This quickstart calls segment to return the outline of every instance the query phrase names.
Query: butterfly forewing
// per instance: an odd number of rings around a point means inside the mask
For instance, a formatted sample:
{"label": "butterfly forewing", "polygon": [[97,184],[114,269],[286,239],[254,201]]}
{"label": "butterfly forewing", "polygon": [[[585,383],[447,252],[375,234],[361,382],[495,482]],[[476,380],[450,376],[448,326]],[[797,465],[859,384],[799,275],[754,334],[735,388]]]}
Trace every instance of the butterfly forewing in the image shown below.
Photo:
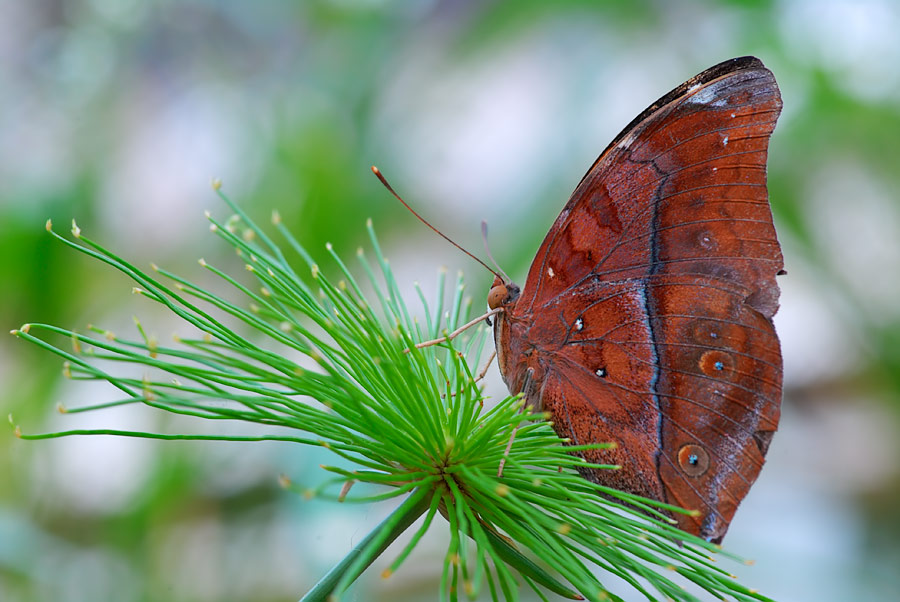
{"label": "butterfly forewing", "polygon": [[747,286],[761,299],[760,305],[771,315],[777,307],[776,273],[782,269],[781,253],[776,239],[766,189],[766,147],[782,105],[774,77],[757,59],[729,60],[734,70],[723,74],[723,66],[713,67],[678,89],[684,92],[626,129],[592,166],[549,231],[531,267],[518,306],[522,312],[527,307],[536,307],[592,274],[601,274],[608,280],[634,278],[661,271],[718,274]]}
{"label": "butterfly forewing", "polygon": [[775,277],[784,267],[766,192],[766,158],[768,141],[782,105],[774,77],[757,59],[747,57],[723,63],[693,78],[655,103],[615,139],[583,178],[539,249],[519,299],[507,308],[496,344],[504,350],[503,376],[514,392],[528,374],[530,400],[551,412],[557,431],[577,443],[618,442],[619,450],[590,453],[590,460],[622,464],[622,471],[591,471],[587,476],[602,483],[700,511],[697,518],[678,517],[681,528],[715,541],[723,537],[736,508],[759,473],[771,435],[777,427],[781,394],[781,353],[771,320],[779,304]]}

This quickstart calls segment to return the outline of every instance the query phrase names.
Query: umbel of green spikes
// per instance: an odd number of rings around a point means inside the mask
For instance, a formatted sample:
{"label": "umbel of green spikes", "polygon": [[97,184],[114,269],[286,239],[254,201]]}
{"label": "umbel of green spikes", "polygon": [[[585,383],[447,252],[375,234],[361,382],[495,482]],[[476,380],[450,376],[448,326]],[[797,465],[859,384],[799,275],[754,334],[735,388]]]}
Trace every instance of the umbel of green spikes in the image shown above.
{"label": "umbel of green spikes", "polygon": [[[65,373],[73,379],[105,381],[122,392],[121,401],[65,410],[79,413],[126,404],[143,404],[164,411],[202,418],[240,420],[290,429],[295,434],[248,437],[151,433],[97,429],[25,435],[9,416],[16,434],[24,439],[103,434],[163,439],[276,440],[325,447],[353,464],[353,470],[325,466],[335,477],[314,493],[344,501],[371,502],[393,498],[400,500],[394,512],[367,536],[304,597],[304,601],[337,600],[398,535],[425,516],[406,546],[397,552],[384,577],[397,571],[440,512],[448,540],[438,599],[474,598],[487,590],[492,600],[516,600],[523,583],[546,601],[548,593],[571,599],[620,600],[603,585],[613,575],[650,600],[695,600],[702,589],[720,599],[767,600],[712,563],[717,547],[675,529],[657,509],[670,507],[596,485],[578,476],[577,466],[586,465],[540,416],[529,415],[518,398],[510,397],[487,409],[471,366],[479,366],[487,334],[483,327],[470,329],[454,340],[417,350],[414,344],[450,332],[470,318],[470,303],[464,300],[461,276],[450,296],[441,277],[432,306],[417,286],[422,318],[416,320],[406,305],[369,222],[373,259],[358,251],[360,281],[328,245],[326,251],[328,270],[341,278],[332,281],[274,214],[273,225],[297,260],[292,264],[274,241],[220,192],[235,215],[223,224],[210,216],[211,230],[235,248],[256,281],[251,287],[202,260],[201,265],[232,285],[235,300],[221,297],[159,267],[145,272],[87,237],[73,224],[71,239],[46,228],[57,240],[126,274],[135,282],[134,293],[161,304],[204,335],[178,339],[169,347],[146,335],[138,320],[134,339],[93,327],[83,334],[48,324],[30,323],[11,333],[63,358]],[[149,375],[139,379],[101,368],[119,363],[140,365]],[[376,485],[378,494],[354,498],[346,491],[354,481]],[[505,457],[502,477],[497,468]]]}

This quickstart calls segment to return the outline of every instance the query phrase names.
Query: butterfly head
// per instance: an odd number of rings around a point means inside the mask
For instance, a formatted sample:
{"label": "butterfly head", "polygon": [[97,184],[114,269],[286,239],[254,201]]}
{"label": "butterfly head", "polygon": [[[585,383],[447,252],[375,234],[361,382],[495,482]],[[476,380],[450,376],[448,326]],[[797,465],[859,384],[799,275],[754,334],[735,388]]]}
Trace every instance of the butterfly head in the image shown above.
{"label": "butterfly head", "polygon": [[516,284],[509,282],[505,282],[498,276],[496,276],[488,295],[487,301],[490,309],[495,309],[500,307],[504,307],[516,301],[520,293],[520,288]]}

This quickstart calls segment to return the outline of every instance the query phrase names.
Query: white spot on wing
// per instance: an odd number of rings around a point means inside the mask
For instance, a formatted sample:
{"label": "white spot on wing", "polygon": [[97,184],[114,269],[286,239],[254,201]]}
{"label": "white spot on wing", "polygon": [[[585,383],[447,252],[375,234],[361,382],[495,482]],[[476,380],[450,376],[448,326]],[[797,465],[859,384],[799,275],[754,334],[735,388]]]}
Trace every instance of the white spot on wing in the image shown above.
{"label": "white spot on wing", "polygon": [[721,83],[711,84],[695,93],[689,97],[688,102],[694,104],[698,104],[716,106],[723,106],[727,104],[727,97],[718,97],[719,89],[721,87]]}
{"label": "white spot on wing", "polygon": [[575,322],[575,330],[580,332],[583,328],[583,320],[582,318],[578,318]]}
{"label": "white spot on wing", "polygon": [[548,266],[547,273],[550,278],[553,278],[555,275],[555,273],[552,267]]}
{"label": "white spot on wing", "polygon": [[723,139],[723,146],[727,146],[729,141],[729,137],[726,135]]}
{"label": "white spot on wing", "polygon": [[622,150],[626,149],[631,145],[634,140],[634,136],[630,134],[626,136],[617,144],[617,148]]}

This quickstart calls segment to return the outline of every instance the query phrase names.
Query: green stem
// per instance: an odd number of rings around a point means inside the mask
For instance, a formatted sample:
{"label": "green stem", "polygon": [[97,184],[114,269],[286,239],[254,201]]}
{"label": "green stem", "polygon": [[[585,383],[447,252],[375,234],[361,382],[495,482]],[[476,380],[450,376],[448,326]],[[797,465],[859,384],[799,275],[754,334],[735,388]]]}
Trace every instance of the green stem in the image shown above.
{"label": "green stem", "polygon": [[565,598],[573,600],[584,600],[583,596],[563,585],[546,571],[521,553],[513,546],[490,529],[485,529],[484,531],[491,545],[501,559],[514,568],[522,575],[531,579],[555,593]]}
{"label": "green stem", "polygon": [[[430,507],[431,497],[416,491],[405,500],[398,508],[367,535],[302,598],[299,602],[326,602],[348,570],[355,569],[352,579],[358,577],[376,558],[380,556],[395,539],[415,522]],[[364,554],[366,559],[359,562]]]}

